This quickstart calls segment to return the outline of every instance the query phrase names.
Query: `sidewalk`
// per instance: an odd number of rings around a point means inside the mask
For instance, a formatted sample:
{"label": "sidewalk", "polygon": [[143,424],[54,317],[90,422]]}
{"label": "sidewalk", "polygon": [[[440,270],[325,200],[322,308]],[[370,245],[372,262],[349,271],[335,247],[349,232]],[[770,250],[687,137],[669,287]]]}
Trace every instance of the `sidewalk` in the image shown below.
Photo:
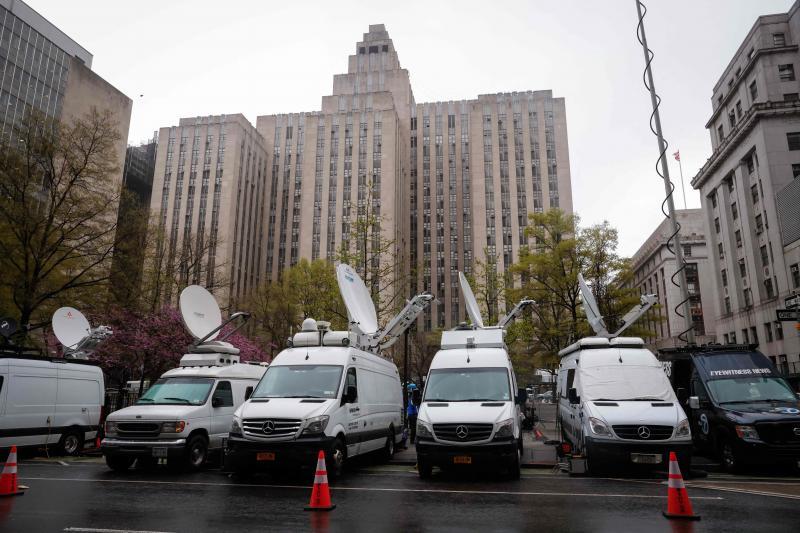
{"label": "sidewalk", "polygon": [[[522,466],[529,468],[546,468],[553,467],[556,463],[555,447],[543,444],[546,440],[558,438],[555,431],[555,404],[536,404],[536,410],[539,420],[533,430],[523,430],[523,449]],[[407,449],[398,448],[390,464],[414,466],[416,463],[416,453],[414,445],[410,443]]]}

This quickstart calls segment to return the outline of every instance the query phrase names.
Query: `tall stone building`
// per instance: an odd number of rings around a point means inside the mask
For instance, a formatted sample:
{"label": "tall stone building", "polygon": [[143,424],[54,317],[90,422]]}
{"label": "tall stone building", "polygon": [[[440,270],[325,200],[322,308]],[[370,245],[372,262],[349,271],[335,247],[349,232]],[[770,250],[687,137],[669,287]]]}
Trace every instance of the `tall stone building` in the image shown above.
{"label": "tall stone building", "polygon": [[714,305],[717,339],[722,342],[757,342],[762,350],[790,375],[800,376],[800,339],[791,322],[777,322],[776,310],[785,306],[785,299],[800,289],[800,124],[800,87],[795,72],[800,66],[800,21],[799,2],[786,13],[759,17],[714,86],[712,100],[712,115],[706,125],[710,133],[713,153],[692,181],[693,188],[700,190],[714,275],[717,296]]}
{"label": "tall stone building", "polygon": [[[424,319],[424,328],[447,327],[465,318],[464,307],[459,295],[457,271],[471,272],[476,261],[494,257],[501,272],[518,256],[519,248],[527,243],[524,231],[528,214],[557,206],[571,213],[572,203],[564,99],[552,97],[551,91],[501,93],[460,101],[416,103],[407,70],[402,68],[394,45],[383,25],[372,25],[349,57],[347,73],[334,76],[332,93],[322,97],[320,111],[257,117],[258,136],[265,152],[264,204],[254,201],[264,211],[258,226],[264,236],[252,250],[257,256],[250,272],[261,280],[276,280],[282,271],[304,258],[334,260],[343,246],[354,246],[355,225],[365,217],[380,217],[383,241],[392,243],[391,260],[396,265],[395,276],[411,280],[402,287],[403,292],[432,291],[438,298]],[[158,159],[155,190],[161,189],[167,161]],[[231,296],[241,295],[248,287],[231,278]],[[153,209],[165,209],[154,199]],[[245,257],[228,255],[237,262]]]}
{"label": "tall stone building", "polygon": [[[659,306],[648,312],[644,319],[655,335],[645,340],[658,349],[683,345],[679,336],[685,328],[685,320],[677,314],[675,308],[681,301],[680,289],[670,281],[677,269],[676,256],[667,248],[667,241],[672,233],[669,220],[665,219],[647,239],[632,257],[633,284],[643,294],[656,294]],[[687,267],[686,273],[690,304],[690,309],[696,344],[715,342],[715,322],[714,303],[716,299],[716,285],[712,282],[714,275],[708,248],[703,213],[701,209],[676,210],[676,216],[681,228],[680,239]],[[703,308],[710,308],[712,312],[706,312]]]}

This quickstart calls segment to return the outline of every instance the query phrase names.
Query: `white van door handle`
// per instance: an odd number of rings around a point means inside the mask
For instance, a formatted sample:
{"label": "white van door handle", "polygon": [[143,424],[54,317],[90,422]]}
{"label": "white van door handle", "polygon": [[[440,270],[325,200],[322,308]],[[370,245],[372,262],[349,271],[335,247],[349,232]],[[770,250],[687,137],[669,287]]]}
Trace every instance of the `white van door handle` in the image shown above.
{"label": "white van door handle", "polygon": [[87,408],[82,408],[81,411],[83,412],[87,412]]}

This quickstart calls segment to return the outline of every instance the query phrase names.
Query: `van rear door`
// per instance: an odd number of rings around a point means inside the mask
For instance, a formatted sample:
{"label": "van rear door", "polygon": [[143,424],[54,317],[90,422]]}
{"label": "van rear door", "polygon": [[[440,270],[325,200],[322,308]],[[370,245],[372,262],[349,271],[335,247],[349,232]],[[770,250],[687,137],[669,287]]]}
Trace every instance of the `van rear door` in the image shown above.
{"label": "van rear door", "polygon": [[83,430],[85,438],[92,439],[99,423],[102,390],[96,373],[87,369],[58,368],[58,380],[57,399],[55,409],[55,427],[60,428],[55,440],[51,438],[50,442],[57,442],[64,430],[69,427],[79,427]]}

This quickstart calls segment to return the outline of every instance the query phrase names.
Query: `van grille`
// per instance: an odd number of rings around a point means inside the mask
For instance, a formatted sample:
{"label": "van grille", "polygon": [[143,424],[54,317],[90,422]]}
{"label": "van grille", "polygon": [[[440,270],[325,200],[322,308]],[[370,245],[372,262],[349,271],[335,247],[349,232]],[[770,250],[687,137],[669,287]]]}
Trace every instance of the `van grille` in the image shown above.
{"label": "van grille", "polygon": [[244,419],[242,425],[243,431],[245,435],[263,438],[276,438],[294,436],[300,429],[302,421],[298,419],[253,418],[251,419]]}
{"label": "van grille", "polygon": [[488,440],[490,438],[493,428],[493,424],[446,423],[448,424],[434,424],[433,429],[436,437],[442,440],[457,442],[468,442]]}
{"label": "van grille", "polygon": [[663,440],[671,438],[673,431],[673,426],[657,425],[614,425],[613,429],[619,438],[633,440],[644,440],[648,441]]}
{"label": "van grille", "polygon": [[800,444],[800,422],[757,422],[755,426],[759,436],[764,442],[771,444]]}
{"label": "van grille", "polygon": [[157,436],[160,432],[161,424],[156,422],[119,422],[117,425],[118,435],[122,437],[150,437]]}

